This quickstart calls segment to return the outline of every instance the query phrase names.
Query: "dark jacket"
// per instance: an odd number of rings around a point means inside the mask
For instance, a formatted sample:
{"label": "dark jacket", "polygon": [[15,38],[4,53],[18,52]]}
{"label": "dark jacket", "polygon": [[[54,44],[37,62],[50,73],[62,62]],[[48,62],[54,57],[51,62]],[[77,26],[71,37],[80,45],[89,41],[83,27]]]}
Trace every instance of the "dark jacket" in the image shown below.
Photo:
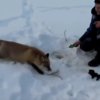
{"label": "dark jacket", "polygon": [[[95,21],[99,21],[100,19],[100,15],[97,15],[97,14],[94,7],[91,9],[92,18],[91,19],[90,25],[86,32],[81,36],[79,40],[82,42],[83,41],[87,38],[94,39],[98,38],[97,37],[97,34],[96,34],[98,30],[95,26],[94,23]],[[100,33],[100,32],[99,31],[99,33]]]}

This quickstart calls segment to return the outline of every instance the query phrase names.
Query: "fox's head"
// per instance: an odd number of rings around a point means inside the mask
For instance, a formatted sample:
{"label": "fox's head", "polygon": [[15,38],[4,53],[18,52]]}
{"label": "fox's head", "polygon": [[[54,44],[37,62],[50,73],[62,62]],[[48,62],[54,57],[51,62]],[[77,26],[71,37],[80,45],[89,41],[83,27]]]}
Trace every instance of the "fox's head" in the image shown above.
{"label": "fox's head", "polygon": [[42,56],[40,57],[41,61],[41,66],[44,67],[46,68],[44,69],[48,69],[46,70],[51,71],[50,65],[49,54],[48,52],[47,54],[44,55],[46,56]]}

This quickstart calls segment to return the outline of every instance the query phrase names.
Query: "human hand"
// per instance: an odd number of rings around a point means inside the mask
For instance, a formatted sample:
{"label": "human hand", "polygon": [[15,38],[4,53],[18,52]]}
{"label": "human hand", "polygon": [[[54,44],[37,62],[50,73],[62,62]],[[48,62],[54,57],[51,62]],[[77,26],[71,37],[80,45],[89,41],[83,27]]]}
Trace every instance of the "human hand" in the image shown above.
{"label": "human hand", "polygon": [[95,24],[96,28],[100,28],[100,21],[97,21],[93,24]]}
{"label": "human hand", "polygon": [[74,44],[73,43],[74,47],[76,47],[81,43],[79,39],[78,42],[77,40]]}

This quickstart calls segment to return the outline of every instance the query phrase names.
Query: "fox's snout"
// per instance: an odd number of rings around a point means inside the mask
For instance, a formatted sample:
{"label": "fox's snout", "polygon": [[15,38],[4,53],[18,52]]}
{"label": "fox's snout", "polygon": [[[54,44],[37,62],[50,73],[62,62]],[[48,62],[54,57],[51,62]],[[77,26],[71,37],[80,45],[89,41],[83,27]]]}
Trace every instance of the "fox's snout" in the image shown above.
{"label": "fox's snout", "polygon": [[50,67],[48,67],[48,71],[52,71]]}

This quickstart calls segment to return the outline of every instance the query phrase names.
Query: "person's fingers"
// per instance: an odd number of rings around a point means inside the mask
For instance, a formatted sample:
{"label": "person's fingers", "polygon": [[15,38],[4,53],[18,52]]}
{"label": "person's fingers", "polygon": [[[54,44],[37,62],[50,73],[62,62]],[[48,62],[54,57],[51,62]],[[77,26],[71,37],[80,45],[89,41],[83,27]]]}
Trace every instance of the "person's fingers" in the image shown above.
{"label": "person's fingers", "polygon": [[79,43],[75,43],[74,46],[76,47],[78,44]]}
{"label": "person's fingers", "polygon": [[95,22],[93,23],[96,24],[99,22],[97,21]]}

